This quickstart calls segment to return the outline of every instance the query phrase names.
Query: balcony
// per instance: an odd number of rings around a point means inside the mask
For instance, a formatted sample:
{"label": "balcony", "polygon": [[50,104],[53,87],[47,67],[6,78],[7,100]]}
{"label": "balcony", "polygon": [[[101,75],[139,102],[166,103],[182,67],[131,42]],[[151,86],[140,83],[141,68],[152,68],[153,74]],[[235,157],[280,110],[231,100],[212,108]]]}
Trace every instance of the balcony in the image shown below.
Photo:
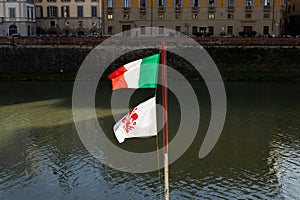
{"label": "balcony", "polygon": [[182,7],[178,6],[179,7],[175,7],[175,12],[177,13],[181,13],[182,11]]}
{"label": "balcony", "polygon": [[112,7],[107,7],[107,9],[106,9],[108,13],[113,13],[114,12],[114,8]]}
{"label": "balcony", "polygon": [[270,5],[265,5],[264,7],[264,11],[270,11]]}
{"label": "balcony", "polygon": [[192,12],[194,13],[198,13],[199,9],[199,7],[195,6],[192,7]]}
{"label": "balcony", "polygon": [[215,5],[209,5],[208,10],[210,12],[214,12],[215,10]]}
{"label": "balcony", "polygon": [[245,6],[245,12],[252,12],[253,10],[253,6]]}
{"label": "balcony", "polygon": [[139,9],[140,13],[145,13],[146,11],[146,7],[140,7]]}
{"label": "balcony", "polygon": [[163,6],[159,6],[158,9],[159,14],[160,13],[164,13],[165,11],[165,7]]}
{"label": "balcony", "polygon": [[126,13],[130,12],[130,7],[123,7],[123,12],[127,12]]}
{"label": "balcony", "polygon": [[234,6],[227,6],[227,12],[234,12]]}

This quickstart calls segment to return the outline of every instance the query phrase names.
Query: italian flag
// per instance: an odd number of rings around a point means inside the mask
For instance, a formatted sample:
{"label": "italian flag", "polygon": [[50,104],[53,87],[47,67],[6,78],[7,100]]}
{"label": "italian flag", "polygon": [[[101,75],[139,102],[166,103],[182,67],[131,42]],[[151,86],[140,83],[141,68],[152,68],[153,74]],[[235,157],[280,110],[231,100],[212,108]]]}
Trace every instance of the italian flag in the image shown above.
{"label": "italian flag", "polygon": [[119,68],[107,77],[112,80],[112,89],[114,90],[122,88],[156,88],[157,82],[157,75],[160,56],[160,54],[156,54],[151,56],[131,62]]}

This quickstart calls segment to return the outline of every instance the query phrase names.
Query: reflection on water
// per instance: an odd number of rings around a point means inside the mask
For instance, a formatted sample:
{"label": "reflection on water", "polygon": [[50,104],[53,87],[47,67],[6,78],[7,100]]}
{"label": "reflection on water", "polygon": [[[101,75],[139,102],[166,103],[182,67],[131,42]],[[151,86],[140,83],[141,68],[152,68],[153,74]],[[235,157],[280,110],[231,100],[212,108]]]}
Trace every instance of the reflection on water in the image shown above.
{"label": "reflection on water", "polygon": [[[225,83],[228,97],[228,112],[224,130],[219,141],[212,152],[205,158],[201,160],[197,158],[202,139],[206,129],[209,117],[209,102],[207,97],[202,97],[205,92],[205,86],[194,81],[193,85],[199,95],[202,122],[196,140],[186,153],[178,160],[170,166],[170,193],[171,199],[238,199],[297,199],[300,195],[300,112],[300,104],[299,83],[251,82],[235,82]],[[72,83],[65,82],[57,83],[16,83],[1,83],[0,114],[0,199],[156,199],[163,198],[162,191],[163,178],[161,173],[156,172],[141,174],[132,174],[116,171],[103,165],[89,154],[81,143],[74,126],[71,109],[71,101]],[[106,83],[103,92],[99,94],[103,102],[99,102],[98,111],[100,122],[112,123],[110,109],[106,100],[110,94],[110,85]],[[175,121],[177,116],[175,103],[170,99],[170,111]],[[139,143],[141,139],[133,139],[123,145],[130,145]],[[107,132],[111,133],[111,125],[106,124]],[[170,126],[172,131],[173,122]]]}

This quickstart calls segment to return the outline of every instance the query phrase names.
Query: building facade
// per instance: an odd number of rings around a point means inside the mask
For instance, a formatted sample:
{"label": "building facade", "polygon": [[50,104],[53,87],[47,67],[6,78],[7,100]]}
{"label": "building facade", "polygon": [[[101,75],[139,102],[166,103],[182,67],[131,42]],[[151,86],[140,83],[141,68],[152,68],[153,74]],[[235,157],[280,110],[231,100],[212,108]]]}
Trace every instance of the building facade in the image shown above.
{"label": "building facade", "polygon": [[93,34],[99,34],[100,32],[101,12],[100,8],[103,8],[98,0],[36,0],[36,7],[37,29],[37,34],[67,34],[65,35],[72,34],[82,35]]}
{"label": "building facade", "polygon": [[287,15],[286,28],[287,33],[295,34],[296,35],[300,35],[300,1],[298,0],[287,0]]}
{"label": "building facade", "polygon": [[35,35],[35,28],[36,30],[35,23],[36,23],[35,18],[35,14],[34,1],[32,0],[0,0],[0,36],[11,36],[15,34],[22,36],[28,36]]}
{"label": "building facade", "polygon": [[115,0],[106,0],[104,8],[104,34],[112,34],[138,27],[151,26],[162,27],[179,31],[191,36],[204,35],[211,35],[215,36],[226,35],[245,35],[249,36],[256,35],[281,35],[284,25],[283,15],[285,10],[285,0],[123,0],[119,1]]}
{"label": "building facade", "polygon": [[36,5],[37,29],[37,33],[59,34],[69,34],[71,33],[80,35],[96,33],[106,36],[111,35],[135,28],[141,28],[141,32],[146,27],[151,26],[172,29],[186,34],[190,36],[201,36],[209,35],[213,36],[228,35],[240,36],[272,35],[277,36],[283,33],[284,27],[284,14],[286,11],[286,0],[37,0]]}

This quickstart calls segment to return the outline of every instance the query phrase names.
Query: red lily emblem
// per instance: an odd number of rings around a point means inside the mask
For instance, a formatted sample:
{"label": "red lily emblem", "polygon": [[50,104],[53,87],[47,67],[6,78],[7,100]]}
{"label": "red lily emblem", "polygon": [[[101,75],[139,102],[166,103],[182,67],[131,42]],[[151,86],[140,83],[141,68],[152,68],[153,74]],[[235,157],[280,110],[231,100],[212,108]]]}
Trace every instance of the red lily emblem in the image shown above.
{"label": "red lily emblem", "polygon": [[126,132],[127,133],[135,128],[136,122],[136,121],[138,118],[138,114],[136,112],[137,108],[135,108],[131,110],[122,120],[122,125],[124,129]]}

